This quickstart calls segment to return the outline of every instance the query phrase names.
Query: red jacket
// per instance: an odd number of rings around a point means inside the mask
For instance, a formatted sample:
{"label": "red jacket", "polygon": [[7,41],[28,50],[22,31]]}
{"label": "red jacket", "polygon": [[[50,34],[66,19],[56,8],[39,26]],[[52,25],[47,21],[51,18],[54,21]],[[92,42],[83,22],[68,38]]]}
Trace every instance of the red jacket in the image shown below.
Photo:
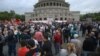
{"label": "red jacket", "polygon": [[54,42],[62,44],[62,41],[61,34],[55,34],[54,37]]}
{"label": "red jacket", "polygon": [[18,56],[26,56],[26,53],[30,50],[25,47],[22,47],[18,49]]}

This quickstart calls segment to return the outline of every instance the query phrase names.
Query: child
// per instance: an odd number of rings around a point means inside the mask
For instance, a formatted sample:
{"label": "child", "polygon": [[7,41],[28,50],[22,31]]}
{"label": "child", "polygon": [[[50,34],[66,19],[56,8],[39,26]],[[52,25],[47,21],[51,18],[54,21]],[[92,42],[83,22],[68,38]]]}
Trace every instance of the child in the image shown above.
{"label": "child", "polygon": [[18,56],[25,56],[26,54],[29,50],[26,46],[26,41],[22,41],[20,42],[21,46],[18,50]]}

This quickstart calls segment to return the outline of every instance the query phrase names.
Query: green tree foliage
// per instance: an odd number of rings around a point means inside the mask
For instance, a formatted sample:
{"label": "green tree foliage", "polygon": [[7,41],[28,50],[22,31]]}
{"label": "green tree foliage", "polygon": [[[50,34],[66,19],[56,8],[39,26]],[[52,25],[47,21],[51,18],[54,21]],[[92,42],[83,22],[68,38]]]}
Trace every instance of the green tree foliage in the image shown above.
{"label": "green tree foliage", "polygon": [[24,15],[20,15],[15,13],[15,11],[11,10],[10,12],[6,11],[2,12],[0,12],[0,20],[11,20],[13,18],[19,19],[24,21],[25,17]]}
{"label": "green tree foliage", "polygon": [[96,13],[91,13],[85,14],[80,16],[81,20],[82,21],[86,19],[87,18],[92,18],[93,21],[100,21],[100,12]]}

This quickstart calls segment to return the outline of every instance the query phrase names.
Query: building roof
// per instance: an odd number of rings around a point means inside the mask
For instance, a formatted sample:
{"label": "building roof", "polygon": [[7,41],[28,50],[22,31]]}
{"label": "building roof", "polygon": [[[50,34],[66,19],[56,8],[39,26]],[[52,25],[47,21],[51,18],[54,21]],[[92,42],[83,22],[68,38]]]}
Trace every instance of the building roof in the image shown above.
{"label": "building roof", "polygon": [[[53,5],[52,6],[61,6],[62,5],[64,7],[69,7],[70,4],[66,2],[63,0],[43,0],[39,2],[35,5],[34,6],[35,8],[47,6]],[[55,4],[56,4],[57,5],[55,5]]]}

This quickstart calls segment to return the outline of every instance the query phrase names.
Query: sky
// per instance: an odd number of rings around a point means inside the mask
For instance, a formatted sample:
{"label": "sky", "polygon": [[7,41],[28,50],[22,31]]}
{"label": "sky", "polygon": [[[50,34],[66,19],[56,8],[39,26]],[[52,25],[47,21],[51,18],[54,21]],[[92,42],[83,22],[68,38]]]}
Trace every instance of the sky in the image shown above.
{"label": "sky", "polygon": [[[20,14],[24,14],[26,12],[32,12],[34,8],[33,5],[34,5],[39,1],[37,0],[0,0],[0,11],[8,11],[13,10],[17,13]],[[100,0],[66,0],[66,3],[67,1],[70,5],[70,10],[73,11],[79,11],[82,13],[80,14],[91,13],[96,12],[100,12]]]}

